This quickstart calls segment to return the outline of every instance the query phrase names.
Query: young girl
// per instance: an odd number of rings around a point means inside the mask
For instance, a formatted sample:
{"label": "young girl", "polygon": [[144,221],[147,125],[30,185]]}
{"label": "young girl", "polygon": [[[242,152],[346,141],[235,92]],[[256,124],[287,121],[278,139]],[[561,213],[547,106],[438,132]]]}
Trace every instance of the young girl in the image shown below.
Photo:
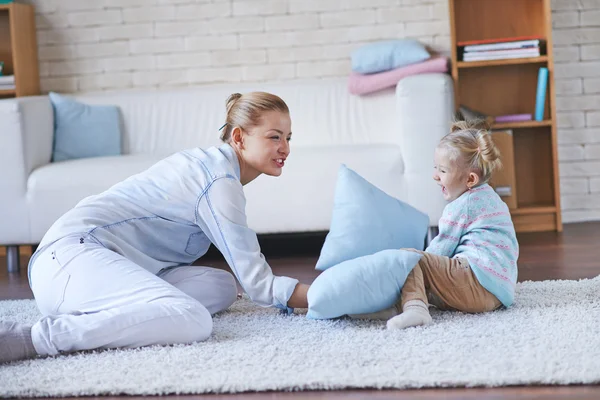
{"label": "young girl", "polygon": [[231,95],[227,101],[227,115],[222,136],[223,146],[206,149],[194,148],[174,154],[141,173],[131,177],[100,194],[86,198],[57,221],[46,234],[29,264],[30,285],[43,317],[32,326],[0,320],[0,363],[31,357],[102,348],[128,348],[159,344],[189,343],[207,339],[212,331],[212,315],[229,307],[236,299],[237,289],[234,277],[227,271],[189,265],[207,252],[211,242],[219,249],[244,290],[257,305],[281,307],[307,307],[307,286],[292,278],[275,276],[261,253],[255,232],[246,226],[244,186],[262,174],[279,176],[290,152],[291,122],[287,105],[277,96],[261,92]]}
{"label": "young girl", "polygon": [[432,320],[428,310],[429,303],[442,310],[457,310],[470,313],[489,312],[503,306],[508,307],[513,303],[517,274],[518,243],[508,207],[487,183],[493,171],[500,166],[499,153],[488,131],[477,127],[475,123],[462,121],[454,124],[449,134],[442,138],[435,152],[435,169],[433,177],[440,187],[444,197],[449,203],[445,208],[439,223],[439,233],[424,252],[413,250],[424,255],[408,276],[401,292],[400,304],[378,313],[358,316],[364,318],[388,319],[387,326],[390,330],[430,324]]}

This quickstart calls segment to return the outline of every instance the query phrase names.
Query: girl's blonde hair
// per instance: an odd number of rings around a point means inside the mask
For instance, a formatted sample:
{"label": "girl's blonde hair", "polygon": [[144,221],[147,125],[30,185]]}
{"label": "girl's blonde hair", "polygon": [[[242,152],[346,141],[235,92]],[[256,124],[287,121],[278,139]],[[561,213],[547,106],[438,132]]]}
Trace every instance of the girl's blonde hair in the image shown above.
{"label": "girl's blonde hair", "polygon": [[453,123],[451,127],[451,132],[442,138],[438,147],[447,150],[450,158],[453,162],[458,162],[472,171],[476,172],[480,177],[482,183],[487,183],[491,177],[492,173],[501,167],[500,153],[493,141],[491,135],[483,121],[476,120],[474,121],[458,121]]}
{"label": "girl's blonde hair", "polygon": [[236,93],[230,95],[226,101],[226,121],[222,128],[220,139],[227,144],[231,138],[231,132],[236,126],[245,129],[260,124],[263,113],[269,111],[278,111],[284,113],[289,114],[289,110],[287,104],[279,97],[273,94],[265,92],[252,92],[244,94]]}

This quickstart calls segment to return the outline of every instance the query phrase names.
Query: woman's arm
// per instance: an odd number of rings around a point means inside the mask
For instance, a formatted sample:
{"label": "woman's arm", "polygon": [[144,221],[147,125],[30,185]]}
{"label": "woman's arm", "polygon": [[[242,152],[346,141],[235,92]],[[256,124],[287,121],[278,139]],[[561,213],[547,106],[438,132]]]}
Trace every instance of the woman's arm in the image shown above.
{"label": "woman's arm", "polygon": [[261,252],[256,233],[247,226],[245,211],[245,198],[240,182],[235,179],[227,177],[218,179],[212,183],[199,200],[197,207],[196,223],[223,255],[232,271],[244,290],[253,301],[262,306],[291,307],[301,307],[294,304],[306,304],[306,289],[304,284],[298,288],[298,280],[288,277],[274,275],[270,267]]}

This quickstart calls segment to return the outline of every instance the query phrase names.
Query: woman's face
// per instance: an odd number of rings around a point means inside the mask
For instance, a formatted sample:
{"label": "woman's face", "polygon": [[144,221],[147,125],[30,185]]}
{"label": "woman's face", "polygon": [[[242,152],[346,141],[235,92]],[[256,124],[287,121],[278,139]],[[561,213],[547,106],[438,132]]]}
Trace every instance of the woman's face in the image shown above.
{"label": "woman's face", "polygon": [[280,176],[286,160],[290,153],[291,127],[291,120],[289,114],[276,111],[268,111],[263,114],[260,122],[258,125],[251,127],[241,135],[241,146],[237,146],[241,157],[242,181],[243,184],[247,183],[263,173],[272,176]]}

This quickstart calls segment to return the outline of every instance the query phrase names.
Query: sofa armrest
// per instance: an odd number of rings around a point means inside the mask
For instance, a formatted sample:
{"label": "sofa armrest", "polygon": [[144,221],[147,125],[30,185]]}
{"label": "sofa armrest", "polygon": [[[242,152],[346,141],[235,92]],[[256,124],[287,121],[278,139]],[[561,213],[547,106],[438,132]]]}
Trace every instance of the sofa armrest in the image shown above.
{"label": "sofa armrest", "polygon": [[[12,146],[11,149],[20,153],[26,176],[34,169],[50,162],[52,152],[54,119],[52,106],[47,96],[32,96],[12,99],[0,100],[0,132],[4,133],[1,138],[3,145]],[[0,154],[5,153],[9,150],[1,147]]]}
{"label": "sofa armrest", "polygon": [[433,158],[435,149],[441,138],[449,132],[450,125],[454,117],[454,94],[452,78],[448,74],[435,73],[411,76],[401,80],[396,87],[396,104],[400,127],[399,139],[403,155],[405,176],[411,189],[407,195],[408,203],[428,214],[430,218],[430,226],[436,226],[446,204],[439,188],[432,178],[433,170]]}
{"label": "sofa armrest", "polygon": [[[26,205],[27,180],[32,170],[50,162],[53,138],[53,126],[54,122],[52,106],[47,96],[35,96],[0,100],[0,160],[1,182],[3,194],[0,198],[0,244],[24,244],[30,242],[29,227],[29,217]],[[9,236],[8,230],[12,231]]]}

